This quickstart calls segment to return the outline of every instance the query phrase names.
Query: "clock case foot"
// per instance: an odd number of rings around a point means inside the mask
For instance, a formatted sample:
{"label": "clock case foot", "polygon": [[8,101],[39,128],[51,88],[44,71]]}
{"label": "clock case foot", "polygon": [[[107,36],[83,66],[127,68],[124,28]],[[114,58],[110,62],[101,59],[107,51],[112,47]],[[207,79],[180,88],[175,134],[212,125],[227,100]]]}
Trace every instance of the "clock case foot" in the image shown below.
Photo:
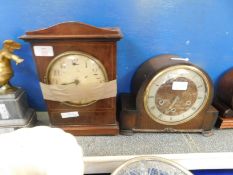
{"label": "clock case foot", "polygon": [[218,111],[212,106],[206,111],[204,115],[201,116],[203,120],[202,125],[199,125],[199,127],[191,126],[184,123],[179,129],[179,125],[174,127],[174,126],[163,125],[159,124],[152,120],[149,122],[154,123],[154,127],[151,127],[151,125],[148,125],[148,127],[143,126],[138,122],[139,114],[138,116],[138,111],[136,109],[136,97],[133,95],[128,93],[124,93],[120,95],[120,102],[119,106],[120,106],[119,116],[120,130],[120,134],[125,135],[133,135],[133,133],[140,132],[170,132],[168,133],[175,132],[177,133],[182,132],[199,132],[206,136],[209,135],[213,135],[212,130],[216,122],[218,115]]}

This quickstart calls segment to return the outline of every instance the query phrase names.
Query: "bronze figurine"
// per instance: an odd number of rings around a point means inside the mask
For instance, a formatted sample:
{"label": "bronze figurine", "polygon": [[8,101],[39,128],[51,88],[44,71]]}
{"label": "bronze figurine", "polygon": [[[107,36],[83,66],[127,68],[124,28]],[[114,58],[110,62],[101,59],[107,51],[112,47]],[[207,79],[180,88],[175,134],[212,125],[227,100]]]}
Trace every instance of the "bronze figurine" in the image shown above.
{"label": "bronze figurine", "polygon": [[10,60],[14,60],[16,63],[16,65],[24,61],[23,59],[22,59],[18,56],[13,54],[14,50],[22,48],[20,47],[22,46],[18,43],[12,40],[5,40],[3,43],[3,47],[0,51],[0,92],[1,94],[5,94],[9,92],[12,92],[16,90],[16,88],[10,85],[9,81],[13,75],[13,69],[12,71]]}

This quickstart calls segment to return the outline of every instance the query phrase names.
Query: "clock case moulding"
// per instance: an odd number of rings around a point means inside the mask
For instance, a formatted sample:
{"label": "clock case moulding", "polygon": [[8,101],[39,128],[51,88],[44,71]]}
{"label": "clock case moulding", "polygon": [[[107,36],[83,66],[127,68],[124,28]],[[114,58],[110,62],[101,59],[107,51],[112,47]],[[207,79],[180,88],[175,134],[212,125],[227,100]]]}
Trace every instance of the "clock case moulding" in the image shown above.
{"label": "clock case moulding", "polygon": [[164,54],[153,58],[147,61],[139,67],[134,76],[131,82],[131,93],[124,93],[120,95],[120,108],[119,117],[121,133],[126,135],[130,135],[136,132],[200,132],[207,136],[212,135],[211,131],[217,119],[218,115],[218,111],[211,105],[213,96],[213,88],[212,83],[208,75],[203,71],[202,71],[208,79],[210,84],[210,94],[209,99],[206,104],[204,108],[194,117],[187,121],[183,123],[175,125],[167,125],[159,123],[151,119],[146,112],[144,108],[143,99],[145,88],[153,77],[162,70],[172,66],[179,65],[189,65],[194,66],[200,70],[203,70],[198,67],[187,61],[179,60],[172,60],[169,58],[180,58],[176,55]]}
{"label": "clock case moulding", "polygon": [[[30,42],[33,51],[33,46],[52,46],[54,52],[54,56],[36,56],[34,52],[33,52],[40,81],[46,84],[46,71],[49,64],[56,56],[68,51],[79,51],[91,55],[99,60],[105,66],[109,81],[116,79],[116,58],[117,46],[116,42],[123,37],[119,28],[99,28],[78,22],[64,22],[66,23],[61,23],[48,28],[26,32],[26,35],[19,37],[24,40]],[[67,105],[61,102],[52,101],[46,100],[50,121],[53,126],[62,128],[62,129],[75,135],[115,135],[119,133],[119,128],[118,123],[116,120],[116,97],[100,100],[99,100],[94,103],[87,106],[78,107]],[[67,112],[72,112],[74,111],[78,111],[80,117],[68,118],[62,118],[60,113]]]}

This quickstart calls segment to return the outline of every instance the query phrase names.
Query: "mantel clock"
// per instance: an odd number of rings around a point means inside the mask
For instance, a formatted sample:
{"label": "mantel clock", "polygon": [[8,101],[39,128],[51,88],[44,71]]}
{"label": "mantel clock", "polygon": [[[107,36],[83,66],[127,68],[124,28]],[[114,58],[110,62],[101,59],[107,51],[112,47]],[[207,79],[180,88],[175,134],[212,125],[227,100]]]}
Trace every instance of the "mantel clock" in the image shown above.
{"label": "mantel clock", "polygon": [[134,76],[131,83],[132,87],[131,94],[123,94],[121,97],[121,110],[120,114],[121,128],[122,133],[143,132],[202,132],[206,134],[210,132],[217,118],[217,111],[211,105],[213,94],[213,88],[212,83],[208,75],[202,69],[183,59],[182,59],[175,55],[160,55],[147,61],[139,67]]}
{"label": "mantel clock", "polygon": [[[34,31],[26,32],[26,35],[19,37],[24,40],[30,42],[33,52],[39,75],[40,81],[46,84],[53,85],[74,85],[79,86],[93,83],[100,84],[116,79],[116,42],[123,37],[119,28],[99,28],[78,22],[66,22],[47,28]],[[62,102],[47,100],[48,111],[51,123],[54,126],[59,127],[75,135],[115,135],[119,131],[116,119],[116,97],[106,98],[107,99],[96,100],[80,99]]]}

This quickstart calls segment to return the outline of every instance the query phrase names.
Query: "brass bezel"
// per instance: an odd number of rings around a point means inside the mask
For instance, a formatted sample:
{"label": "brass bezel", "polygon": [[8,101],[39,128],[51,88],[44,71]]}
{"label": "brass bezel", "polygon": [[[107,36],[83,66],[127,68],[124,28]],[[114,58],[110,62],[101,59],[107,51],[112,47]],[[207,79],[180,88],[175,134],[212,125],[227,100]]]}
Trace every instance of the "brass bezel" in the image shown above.
{"label": "brass bezel", "polygon": [[[211,100],[210,96],[211,88],[211,83],[204,72],[198,68],[191,65],[174,65],[176,66],[171,66],[166,68],[162,70],[153,77],[149,82],[144,92],[143,98],[144,108],[149,117],[153,120],[161,124],[168,125],[176,125],[184,123],[190,120],[199,114]],[[154,81],[163,74],[165,73],[177,69],[188,69],[193,71],[197,73],[203,80],[205,84],[207,94],[203,103],[199,109],[195,112],[189,117],[183,120],[176,122],[167,122],[159,120],[157,117],[152,115],[147,107],[146,103],[148,98],[147,97],[151,86]]]}
{"label": "brass bezel", "polygon": [[[61,54],[60,54],[53,59],[49,64],[46,71],[45,78],[45,83],[50,84],[49,76],[50,72],[50,71],[52,67],[55,63],[57,61],[61,58],[68,55],[82,55],[87,57],[95,62],[101,69],[103,73],[105,78],[105,82],[108,82],[108,79],[107,72],[104,66],[103,65],[98,59],[91,55],[80,51],[67,51],[65,52]],[[79,107],[83,107],[88,106],[98,101],[96,100],[92,101],[88,103],[84,104],[79,104],[72,102],[62,102],[65,104],[69,106]]]}

